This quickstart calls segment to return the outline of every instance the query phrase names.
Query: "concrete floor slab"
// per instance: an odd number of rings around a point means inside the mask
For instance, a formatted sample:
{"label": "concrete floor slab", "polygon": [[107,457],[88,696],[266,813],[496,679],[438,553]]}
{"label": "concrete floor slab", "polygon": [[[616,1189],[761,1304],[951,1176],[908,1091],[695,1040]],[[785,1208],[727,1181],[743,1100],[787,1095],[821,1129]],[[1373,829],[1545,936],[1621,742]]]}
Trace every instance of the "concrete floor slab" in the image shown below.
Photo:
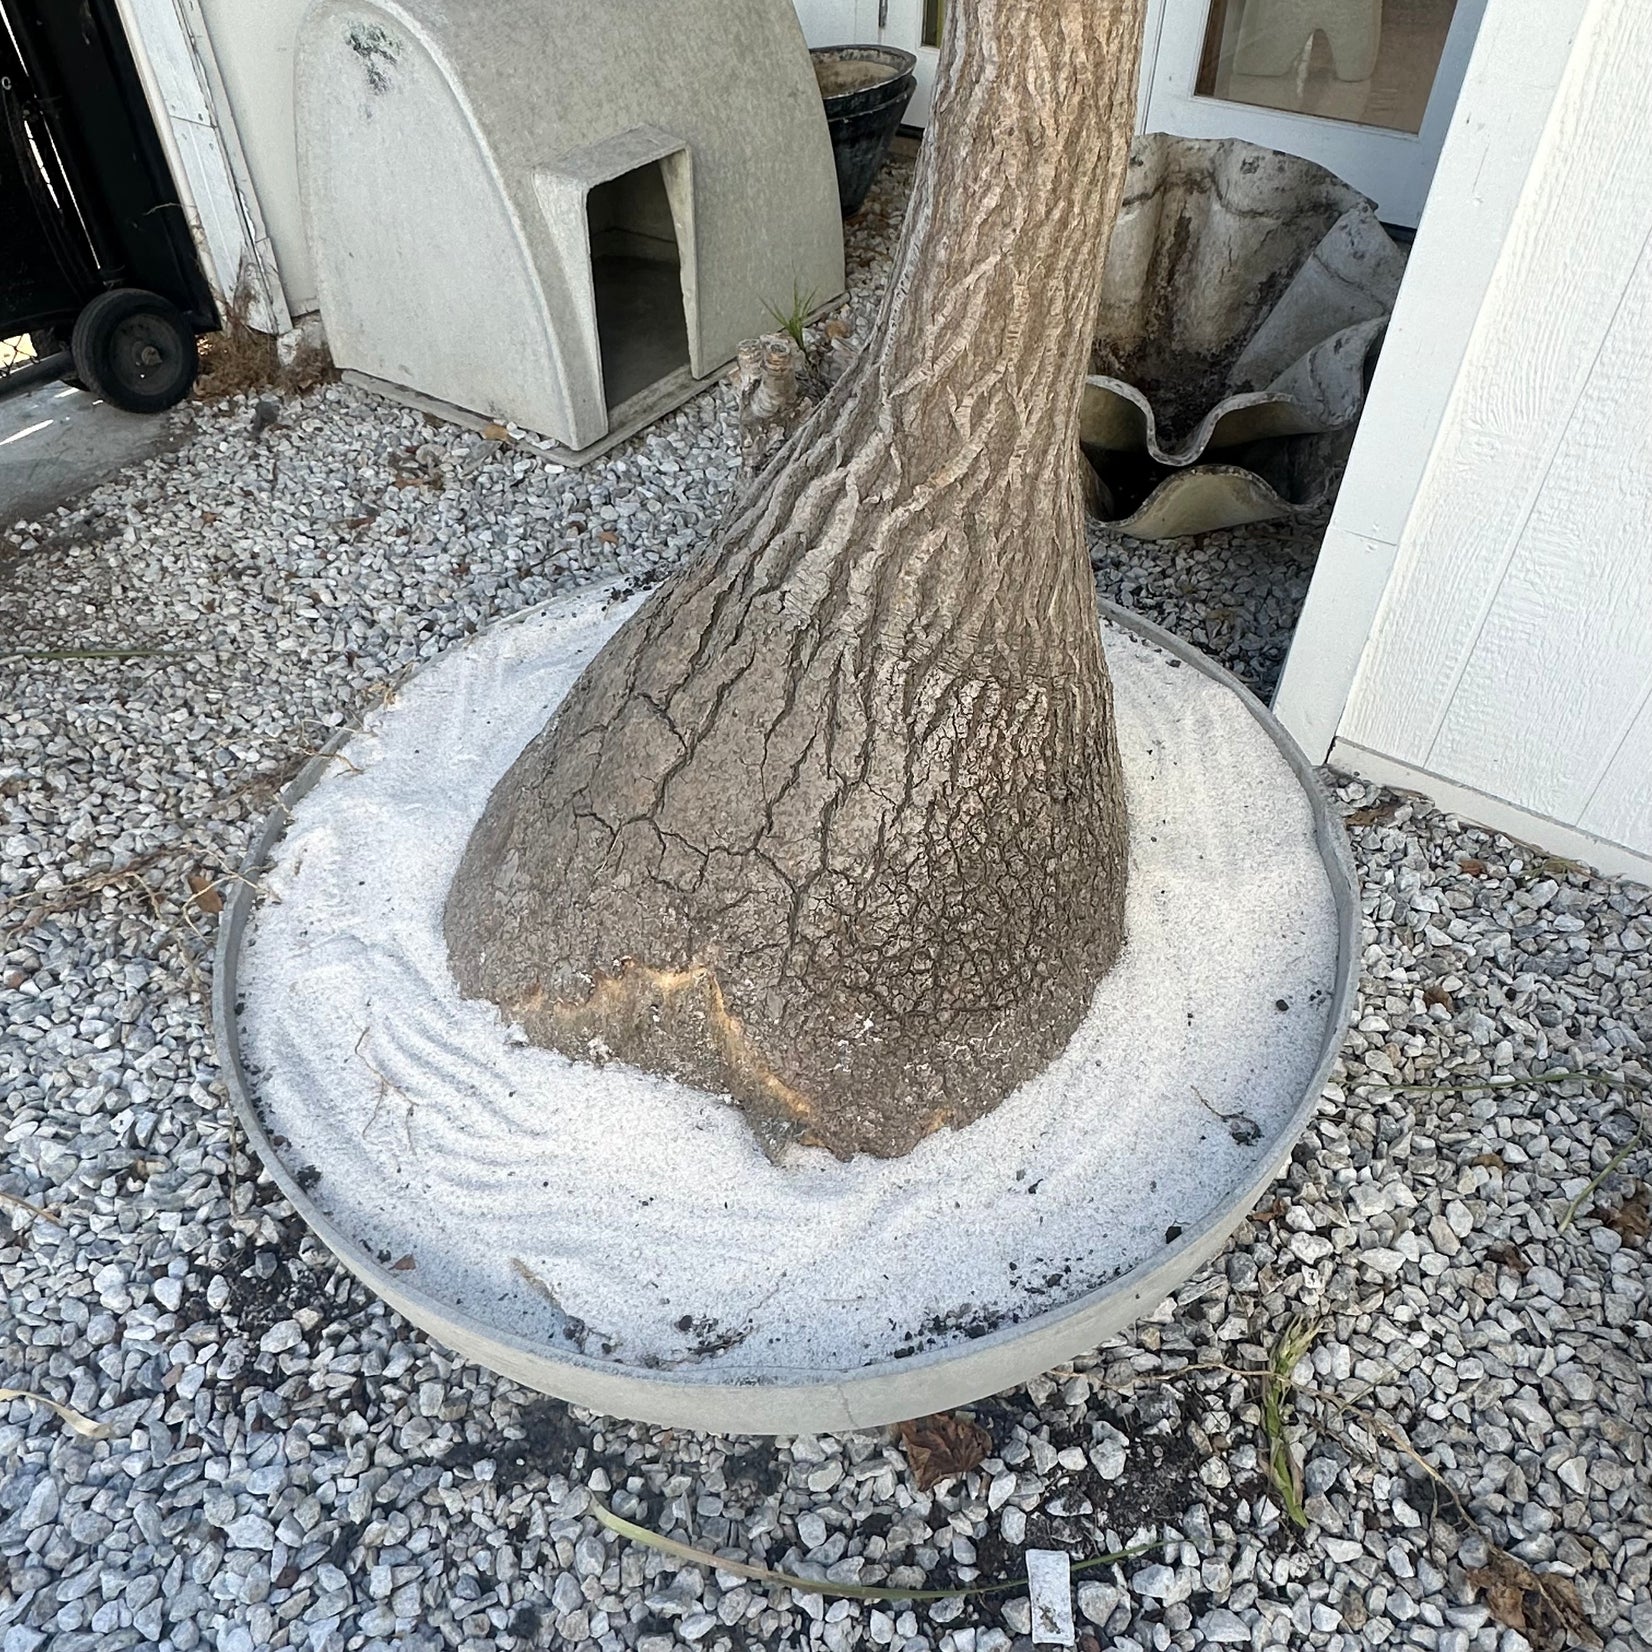
{"label": "concrete floor slab", "polygon": [[59,382],[48,382],[0,398],[0,528],[38,518],[47,511],[74,498],[119,471],[178,443],[182,436],[181,420],[175,415],[141,415],[125,412],[78,388]]}

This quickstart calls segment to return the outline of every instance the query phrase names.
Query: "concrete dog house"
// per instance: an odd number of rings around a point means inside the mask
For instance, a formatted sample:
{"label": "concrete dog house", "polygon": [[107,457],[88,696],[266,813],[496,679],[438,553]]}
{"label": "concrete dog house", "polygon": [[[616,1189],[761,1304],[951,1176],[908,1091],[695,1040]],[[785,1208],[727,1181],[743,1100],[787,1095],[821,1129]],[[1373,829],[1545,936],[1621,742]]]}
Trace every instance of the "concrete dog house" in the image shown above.
{"label": "concrete dog house", "polygon": [[794,9],[782,0],[602,0],[317,0],[302,24],[296,63],[298,157],[306,223],[330,348],[339,367],[462,413],[519,423],[584,458],[678,405],[797,300],[821,307],[844,291],[842,234],[831,149],[819,93]]}

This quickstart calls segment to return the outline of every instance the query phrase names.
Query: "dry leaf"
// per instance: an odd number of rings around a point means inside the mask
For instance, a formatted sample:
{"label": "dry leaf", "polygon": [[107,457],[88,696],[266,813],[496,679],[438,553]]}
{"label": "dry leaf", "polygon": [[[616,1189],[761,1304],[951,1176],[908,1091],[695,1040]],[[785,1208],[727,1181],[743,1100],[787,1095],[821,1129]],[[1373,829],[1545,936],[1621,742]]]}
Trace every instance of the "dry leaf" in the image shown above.
{"label": "dry leaf", "polygon": [[920,1491],[926,1491],[939,1482],[977,1467],[992,1451],[993,1443],[990,1434],[977,1423],[956,1413],[941,1413],[901,1423],[898,1432]]}
{"label": "dry leaf", "polygon": [[619,536],[615,533],[606,530],[599,533],[598,537],[601,542],[608,544],[615,544],[619,543]]}
{"label": "dry leaf", "polygon": [[1249,1217],[1250,1221],[1263,1224],[1271,1223],[1285,1213],[1287,1206],[1284,1201],[1276,1201],[1275,1203],[1252,1212]]}
{"label": "dry leaf", "polygon": [[74,1408],[40,1393],[24,1389],[0,1388],[0,1404],[20,1399],[50,1408],[68,1427],[84,1438],[95,1440],[107,1439],[111,1433],[109,1427],[86,1416]]}
{"label": "dry leaf", "polygon": [[1454,1012],[1456,1006],[1453,996],[1445,989],[1437,984],[1432,984],[1424,989],[1423,996],[1425,1003],[1446,1008],[1448,1012]]}
{"label": "dry leaf", "polygon": [[1488,1259],[1500,1266],[1508,1268],[1522,1276],[1528,1271],[1529,1263],[1520,1249],[1512,1243],[1506,1243],[1489,1249],[1487,1253]]}
{"label": "dry leaf", "polygon": [[1497,1153],[1488,1151],[1477,1155],[1469,1162],[1475,1166],[1493,1169],[1500,1171],[1507,1171],[1507,1162]]}
{"label": "dry leaf", "polygon": [[1597,1206],[1594,1213],[1597,1218],[1616,1232],[1625,1244],[1642,1246],[1648,1238],[1650,1213],[1647,1187],[1643,1184],[1615,1210],[1602,1206]]}
{"label": "dry leaf", "polygon": [[408,1272],[416,1268],[416,1261],[413,1254],[409,1253],[389,1264],[391,1271],[402,1272]]}
{"label": "dry leaf", "polygon": [[1346,817],[1347,825],[1354,827],[1361,827],[1385,823],[1394,818],[1402,805],[1399,799],[1387,799],[1374,804],[1351,811]]}
{"label": "dry leaf", "polygon": [[1559,880],[1575,874],[1585,874],[1589,870],[1579,862],[1570,858],[1550,855],[1540,858],[1536,864],[1538,870],[1545,875]]}
{"label": "dry leaf", "polygon": [[203,872],[188,873],[187,883],[196,906],[203,912],[210,915],[216,915],[222,912],[225,903],[210,874]]}
{"label": "dry leaf", "polygon": [[1539,1652],[1561,1652],[1578,1642],[1597,1647],[1600,1639],[1584,1614],[1575,1586],[1565,1577],[1553,1573],[1539,1576],[1503,1550],[1494,1549],[1488,1566],[1466,1572],[1468,1580],[1483,1593],[1487,1607],[1499,1623],[1524,1635]]}
{"label": "dry leaf", "polygon": [[1459,869],[1466,874],[1477,877],[1485,875],[1487,868],[1483,861],[1475,857],[1463,857],[1458,860],[1457,865]]}
{"label": "dry leaf", "polygon": [[487,440],[504,441],[510,439],[509,429],[502,423],[495,421],[490,421],[483,426],[482,434]]}

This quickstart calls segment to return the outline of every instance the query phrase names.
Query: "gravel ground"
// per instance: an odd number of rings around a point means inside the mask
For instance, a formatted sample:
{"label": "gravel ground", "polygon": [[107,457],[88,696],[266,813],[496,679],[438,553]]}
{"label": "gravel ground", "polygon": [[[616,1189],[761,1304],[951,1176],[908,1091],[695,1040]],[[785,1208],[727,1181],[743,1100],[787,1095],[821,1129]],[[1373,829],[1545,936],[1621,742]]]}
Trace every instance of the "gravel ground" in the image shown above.
{"label": "gravel ground", "polygon": [[1092,521],[1089,526],[1091,555],[1101,595],[1175,632],[1224,665],[1263,701],[1271,701],[1308,587],[1327,518],[1290,523],[1267,524],[1164,543],[1141,542],[1113,532]]}
{"label": "gravel ground", "polygon": [[[973,1408],[992,1453],[976,1469],[919,1492],[900,1440],[880,1434],[744,1442],[615,1423],[542,1399],[445,1354],[336,1269],[243,1150],[218,1081],[204,996],[214,908],[273,792],[331,731],[414,664],[499,615],[586,580],[654,573],[705,533],[737,475],[730,401],[712,393],[601,464],[576,474],[334,386],[291,401],[260,435],[245,401],[194,411],[182,446],[44,522],[20,527],[0,561],[0,716],[0,959],[6,1146],[0,1165],[0,1379],[96,1417],[108,1438],[83,1440],[35,1399],[0,1400],[0,1652],[601,1647],[607,1652],[887,1645],[913,1652],[1006,1652],[1029,1632],[1025,1591],[879,1603],[801,1595],[615,1540],[591,1517],[590,1498],[676,1536],[818,1579],[957,1589],[1020,1575],[1027,1545],[1090,1555],[1148,1545],[1077,1580],[1081,1645],[1129,1652],[1222,1645],[1511,1651],[1589,1643],[1585,1618],[1613,1652],[1652,1644],[1645,1123],[1652,924],[1648,893],[1536,855],[1412,800],[1339,783],[1363,879],[1366,929],[1360,1017],[1317,1119],[1267,1199],[1217,1261],[1145,1322],[1065,1369]],[[1095,538],[1102,588],[1210,647],[1264,692],[1275,675],[1311,562],[1312,535],[1255,531],[1171,550]],[[873,300],[906,180],[894,170],[853,235],[857,304]],[[1262,1371],[1277,1364],[1304,1525],[1269,1480]],[[129,659],[62,657],[74,649],[143,650]]]}

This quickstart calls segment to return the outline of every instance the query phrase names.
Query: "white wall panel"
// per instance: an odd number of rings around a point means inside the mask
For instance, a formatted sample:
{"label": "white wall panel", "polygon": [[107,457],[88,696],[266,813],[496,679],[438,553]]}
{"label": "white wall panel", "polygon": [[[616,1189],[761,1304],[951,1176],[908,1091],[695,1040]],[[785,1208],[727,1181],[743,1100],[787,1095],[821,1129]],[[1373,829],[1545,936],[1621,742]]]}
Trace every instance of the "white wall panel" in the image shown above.
{"label": "white wall panel", "polygon": [[[1637,0],[1607,0],[1594,10],[1515,218],[1415,505],[1402,535],[1400,555],[1340,732],[1360,745],[1426,765],[1444,726],[1464,710],[1457,693],[1509,571],[1549,490],[1562,483],[1576,494],[1611,481],[1620,449],[1612,438],[1583,453],[1567,441],[1580,420],[1611,423],[1634,415],[1635,405],[1595,376],[1609,332],[1644,255],[1652,225],[1652,114],[1643,77],[1652,73],[1652,9]],[[1559,472],[1563,447],[1571,464],[1587,466],[1587,479]],[[1567,577],[1557,568],[1550,597],[1567,600]],[[1554,798],[1528,800],[1547,813]],[[1573,535],[1573,552],[1582,557],[1582,534]]]}
{"label": "white wall panel", "polygon": [[291,322],[271,245],[234,118],[194,0],[115,0],[177,192],[203,258],[205,273],[220,302],[236,298],[247,304],[247,320],[264,331],[281,333]]}
{"label": "white wall panel", "polygon": [[1652,248],[1648,247],[1609,326],[1496,588],[1425,759],[1426,766],[1567,821],[1577,821],[1622,745],[1652,671]]}
{"label": "white wall panel", "polygon": [[1579,820],[1583,829],[1607,842],[1636,846],[1652,860],[1652,844],[1647,835],[1647,822],[1652,819],[1652,683],[1648,683],[1622,743],[1613,754]]}
{"label": "white wall panel", "polygon": [[1336,734],[1343,755],[1369,768],[1489,800],[1481,818],[1520,816],[1541,843],[1547,821],[1574,843],[1580,832],[1629,852],[1598,857],[1621,866],[1652,854],[1652,337],[1652,54],[1652,9],[1641,0],[1593,0],[1514,211],[1450,395],[1432,437],[1430,456],[1398,536],[1397,553]]}
{"label": "white wall panel", "polygon": [[273,248],[291,312],[311,312],[317,307],[316,284],[300,211],[294,126],[293,59],[298,27],[309,0],[199,0]]}
{"label": "white wall panel", "polygon": [[1399,542],[1417,500],[1508,235],[1538,155],[1591,0],[1545,0],[1541,6],[1491,5],[1481,27],[1384,345],[1353,451],[1275,703],[1276,712],[1315,760],[1323,759],[1335,739],[1368,637],[1397,559]]}

